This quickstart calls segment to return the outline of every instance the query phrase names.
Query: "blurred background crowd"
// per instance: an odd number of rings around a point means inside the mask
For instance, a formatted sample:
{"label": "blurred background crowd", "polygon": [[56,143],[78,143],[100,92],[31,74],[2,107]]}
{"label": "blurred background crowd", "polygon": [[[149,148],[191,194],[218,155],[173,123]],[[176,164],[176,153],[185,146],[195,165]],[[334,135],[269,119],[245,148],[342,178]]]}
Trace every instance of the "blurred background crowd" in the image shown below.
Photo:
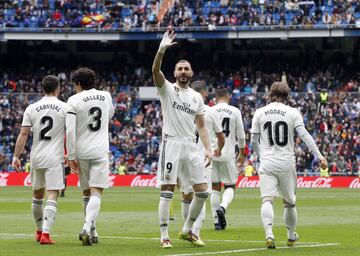
{"label": "blurred background crowd", "polygon": [[241,26],[245,29],[260,27],[276,27],[280,28],[304,26],[308,28],[315,27],[360,27],[360,1],[328,0],[309,1],[289,0],[285,1],[273,0],[219,0],[215,1],[199,0],[177,0],[167,1],[172,3],[171,8],[162,8],[163,0],[126,0],[122,1],[110,0],[87,0],[83,1],[69,0],[2,0],[0,4],[0,26],[7,28],[29,28],[36,29],[40,28],[101,29],[144,30],[151,30],[155,28],[171,26],[185,29],[189,28],[200,27],[211,30],[218,29],[232,29],[231,26]]}

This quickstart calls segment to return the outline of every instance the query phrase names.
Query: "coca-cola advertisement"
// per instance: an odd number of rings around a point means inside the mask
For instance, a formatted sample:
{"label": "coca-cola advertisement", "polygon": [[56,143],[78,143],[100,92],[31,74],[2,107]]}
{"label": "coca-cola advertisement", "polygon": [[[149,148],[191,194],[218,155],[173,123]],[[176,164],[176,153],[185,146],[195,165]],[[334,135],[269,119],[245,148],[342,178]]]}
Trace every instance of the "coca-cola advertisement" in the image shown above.
{"label": "coca-cola advertisement", "polygon": [[[297,188],[343,188],[360,189],[360,177],[297,177]],[[118,186],[139,187],[156,187],[157,181],[157,177],[154,175],[119,175],[111,174],[109,177],[109,185],[114,187]],[[31,186],[31,173],[0,173],[0,186]],[[259,183],[259,176],[247,177],[239,176],[237,184],[237,188],[258,188],[260,184]],[[67,176],[67,186],[78,186],[78,176],[75,174],[71,174]]]}

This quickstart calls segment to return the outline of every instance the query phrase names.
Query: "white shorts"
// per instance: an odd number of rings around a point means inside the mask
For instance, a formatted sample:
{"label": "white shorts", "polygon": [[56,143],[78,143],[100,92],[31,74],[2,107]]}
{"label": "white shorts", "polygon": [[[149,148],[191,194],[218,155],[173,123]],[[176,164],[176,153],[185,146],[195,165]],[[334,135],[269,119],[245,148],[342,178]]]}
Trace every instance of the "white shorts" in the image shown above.
{"label": "white shorts", "polygon": [[89,189],[90,187],[99,188],[107,188],[109,185],[109,159],[106,155],[106,157],[98,159],[87,160],[77,159],[80,167],[80,188],[83,190]]}
{"label": "white shorts", "polygon": [[[205,168],[205,173],[206,175],[208,188],[208,192],[211,193],[212,189],[212,181],[211,179],[212,165],[209,165],[209,166]],[[180,191],[187,195],[194,192],[193,186],[189,185],[187,186],[183,186],[180,181],[179,183],[179,187]]]}
{"label": "white shorts", "polygon": [[61,163],[54,167],[39,169],[31,168],[31,181],[33,186],[33,190],[36,190],[44,188],[47,190],[61,190],[65,188],[64,177],[65,177],[64,172],[65,172],[63,163]]}
{"label": "white shorts", "polygon": [[296,172],[295,168],[291,170],[287,171],[265,171],[260,167],[259,171],[260,187],[261,197],[277,197],[281,196],[284,200],[290,204],[296,204],[296,195],[297,179]]}
{"label": "white shorts", "polygon": [[205,172],[204,162],[202,158],[200,158],[198,151],[198,145],[196,144],[194,139],[184,139],[164,138],[161,144],[161,148],[157,173],[157,178],[158,186],[165,185],[176,185],[178,181],[185,187],[191,186],[198,184],[207,183]]}
{"label": "white shorts", "polygon": [[238,179],[238,170],[236,165],[236,161],[237,160],[233,159],[229,161],[213,161],[212,180],[213,183],[218,183],[222,182],[226,185],[231,185],[236,184],[236,183]]}

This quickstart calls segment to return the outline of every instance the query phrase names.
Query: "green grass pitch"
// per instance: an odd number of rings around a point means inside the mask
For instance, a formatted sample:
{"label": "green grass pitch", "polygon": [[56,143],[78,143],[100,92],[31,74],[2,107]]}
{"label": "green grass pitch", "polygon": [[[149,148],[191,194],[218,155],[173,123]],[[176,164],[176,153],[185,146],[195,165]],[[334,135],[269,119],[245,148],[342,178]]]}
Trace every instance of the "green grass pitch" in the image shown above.
{"label": "green grass pitch", "polygon": [[206,244],[205,248],[195,248],[186,242],[177,240],[177,236],[182,224],[179,192],[176,193],[174,200],[175,220],[170,222],[170,233],[174,248],[169,250],[160,250],[159,245],[159,233],[157,212],[159,196],[159,191],[154,188],[113,188],[106,190],[102,200],[102,208],[97,222],[97,226],[100,237],[100,243],[91,247],[83,247],[78,240],[78,233],[83,225],[82,201],[81,194],[77,188],[68,188],[65,198],[59,198],[57,218],[52,230],[53,238],[57,243],[53,245],[42,246],[34,241],[33,236],[35,229],[31,213],[31,189],[22,187],[0,188],[0,256],[11,255],[51,255],[99,255],[103,256],[112,255],[216,255],[310,255],[320,256],[325,255],[353,256],[360,255],[360,191],[345,189],[299,189],[298,194],[298,201],[297,206],[299,219],[297,230],[300,236],[300,241],[292,248],[286,248],[286,232],[282,218],[282,208],[281,201],[277,200],[275,204],[275,231],[277,250],[264,249],[264,236],[260,218],[260,206],[259,191],[255,189],[238,189],[233,203],[227,213],[228,227],[226,231],[214,231],[210,215],[209,206],[207,212],[207,220],[202,230],[201,235]]}

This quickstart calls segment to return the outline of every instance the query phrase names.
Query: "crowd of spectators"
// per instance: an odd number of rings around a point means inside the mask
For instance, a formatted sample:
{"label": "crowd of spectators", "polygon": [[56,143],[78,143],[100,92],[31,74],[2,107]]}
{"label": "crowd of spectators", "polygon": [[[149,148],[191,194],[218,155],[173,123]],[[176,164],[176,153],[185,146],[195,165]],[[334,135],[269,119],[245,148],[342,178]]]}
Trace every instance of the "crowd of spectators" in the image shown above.
{"label": "crowd of spectators", "polygon": [[[240,108],[242,112],[247,138],[248,163],[253,163],[256,171],[256,159],[249,142],[249,133],[252,116],[255,110],[266,103],[266,92],[273,81],[287,81],[291,87],[293,92],[290,104],[300,109],[303,115],[306,126],[329,161],[330,165],[329,172],[333,175],[353,175],[358,173],[360,157],[360,138],[358,132],[360,128],[359,116],[360,112],[359,89],[359,80],[355,78],[350,79],[337,74],[336,80],[333,73],[340,70],[335,66],[330,66],[322,70],[317,70],[313,72],[289,73],[269,73],[262,71],[255,71],[250,67],[244,68],[231,72],[225,70],[215,73],[208,70],[199,71],[194,79],[202,79],[206,81],[210,95],[214,92],[215,86],[226,86],[232,93],[232,104]],[[108,90],[113,94],[115,110],[115,115],[110,124],[110,156],[112,172],[123,174],[156,173],[162,124],[160,103],[156,101],[142,101],[139,96],[137,86],[152,86],[150,71],[142,67],[137,67],[127,73],[96,70],[98,74],[97,83],[100,89]],[[62,69],[47,69],[43,68],[35,72],[24,73],[14,72],[4,69],[0,75],[0,117],[2,121],[0,125],[0,170],[8,170],[17,136],[20,130],[23,112],[27,105],[41,97],[41,78],[47,74],[57,74],[61,82],[61,92],[60,99],[65,100],[75,92],[70,81],[70,70]],[[318,174],[318,164],[304,145],[297,138],[295,146],[296,158],[299,174],[304,175],[313,175]],[[29,140],[24,153],[21,157],[23,165],[29,160],[29,155],[31,140]],[[211,95],[207,101],[209,105],[214,105],[214,99]],[[328,96],[320,99],[320,93],[324,93]]]}
{"label": "crowd of spectators", "polygon": [[248,26],[254,27],[265,26],[282,28],[304,26],[308,28],[316,26],[319,27],[325,27],[329,26],[336,27],[360,27],[360,1],[343,1],[339,0],[319,1],[304,1],[290,0],[286,1],[272,0],[242,0],[238,1],[224,0],[215,1],[197,0],[194,1],[190,0],[182,1],[180,0],[175,3],[162,22],[162,26],[170,25],[174,27],[180,27],[205,26],[210,30],[221,28],[228,26],[242,26],[248,29]]}
{"label": "crowd of spectators", "polygon": [[90,29],[99,28],[106,29],[110,28],[114,29],[145,28],[144,26],[153,24],[156,19],[156,10],[158,6],[156,0],[127,0],[123,1],[109,0],[88,0],[84,1],[70,0],[5,0],[0,2],[0,27],[21,28],[86,28]]}
{"label": "crowd of spectators", "polygon": [[88,0],[84,1],[66,0],[5,0],[0,2],[0,27],[19,28],[59,28],[116,29],[129,30],[133,29],[148,30],[153,28],[170,26],[183,28],[198,26],[205,27],[210,30],[228,26],[242,26],[247,30],[248,26],[255,27],[263,26],[284,28],[290,26],[294,27],[301,26],[311,27],[315,26],[350,27],[360,27],[360,1],[331,0],[315,1],[307,1],[289,0],[285,1],[273,0],[217,0],[213,1],[203,0],[175,0],[172,6],[166,13],[162,20],[158,20],[158,14],[162,1],[156,0],[127,0],[123,1],[109,0]]}

